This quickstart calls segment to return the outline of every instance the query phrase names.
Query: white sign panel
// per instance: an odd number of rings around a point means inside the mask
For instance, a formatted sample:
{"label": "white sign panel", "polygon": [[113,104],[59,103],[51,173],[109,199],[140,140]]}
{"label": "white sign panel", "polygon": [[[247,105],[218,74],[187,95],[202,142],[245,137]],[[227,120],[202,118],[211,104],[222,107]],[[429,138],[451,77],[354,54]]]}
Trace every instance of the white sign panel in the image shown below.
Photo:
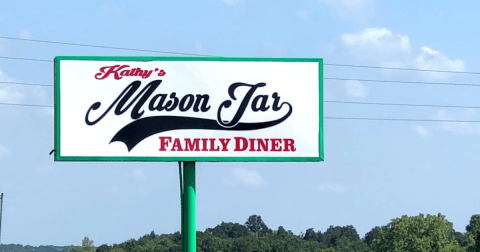
{"label": "white sign panel", "polygon": [[322,59],[236,58],[137,57],[89,57],[61,56],[55,58],[55,136],[56,160],[61,161],[323,161],[323,156],[323,63]]}

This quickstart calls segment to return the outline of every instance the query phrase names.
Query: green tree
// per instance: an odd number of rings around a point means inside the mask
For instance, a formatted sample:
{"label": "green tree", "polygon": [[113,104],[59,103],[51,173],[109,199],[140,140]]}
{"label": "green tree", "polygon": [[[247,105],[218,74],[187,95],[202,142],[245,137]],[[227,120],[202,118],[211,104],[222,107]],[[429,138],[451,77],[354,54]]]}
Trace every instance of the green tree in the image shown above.
{"label": "green tree", "polygon": [[467,247],[471,245],[472,243],[472,241],[468,238],[470,238],[468,233],[462,234],[464,233],[458,232],[454,232],[453,234],[452,232],[452,237],[463,247]]}
{"label": "green tree", "polygon": [[367,246],[371,246],[373,240],[378,239],[380,233],[381,227],[375,226],[373,229],[366,233],[364,239],[363,239]]}
{"label": "green tree", "polygon": [[228,250],[228,243],[225,238],[225,240],[216,236],[212,235],[212,234],[207,232],[203,233],[199,232],[197,238],[197,245],[201,250],[205,252],[226,251]]}
{"label": "green tree", "polygon": [[246,236],[241,237],[233,240],[232,242],[232,246],[230,251],[235,252],[256,252],[269,251],[271,250],[271,246],[267,243],[265,239],[260,239],[255,236],[253,232],[252,235]]}
{"label": "green tree", "polygon": [[176,244],[180,244],[181,242],[181,235],[179,231],[176,232],[170,235],[169,236],[174,243]]}
{"label": "green tree", "polygon": [[69,252],[84,252],[83,248],[81,247],[76,246],[72,246],[69,250]]}
{"label": "green tree", "polygon": [[215,228],[209,228],[204,231],[210,233],[215,236],[223,238],[238,238],[242,236],[247,236],[249,232],[249,231],[246,227],[242,225],[237,223],[233,223],[229,222],[229,223],[222,222],[219,226],[218,224]]}
{"label": "green tree", "polygon": [[453,224],[447,221],[444,216],[440,214],[436,215],[426,215],[420,214],[419,216],[409,217],[405,215],[400,218],[393,219],[390,223],[379,230],[378,239],[373,239],[371,250],[377,252],[460,252],[465,251],[451,235],[454,231]]}
{"label": "green tree", "polygon": [[85,236],[82,241],[82,246],[80,247],[74,246],[70,247],[69,252],[95,252],[96,250],[94,246],[93,245],[93,241],[88,238],[90,237],[86,236]]}
{"label": "green tree", "polygon": [[127,252],[122,248],[117,246],[118,247],[111,248],[113,249],[109,251],[111,252]]}
{"label": "green tree", "polygon": [[96,252],[105,252],[110,250],[110,247],[108,245],[104,244],[100,246],[96,249]]}
{"label": "green tree", "polygon": [[149,236],[153,239],[154,237],[155,239],[156,235],[154,231],[152,230]]}
{"label": "green tree", "polygon": [[315,252],[336,252],[335,249],[330,247],[330,248],[323,249],[315,250]]}
{"label": "green tree", "polygon": [[91,247],[93,247],[93,240],[90,240],[88,236],[85,236],[83,240],[82,241],[82,248],[86,248],[87,249]]}
{"label": "green tree", "polygon": [[309,228],[311,229],[307,229],[303,238],[305,240],[315,240],[316,242],[317,238],[317,235],[313,228]]}
{"label": "green tree", "polygon": [[469,224],[466,228],[467,234],[469,237],[471,241],[471,245],[469,247],[468,251],[471,252],[480,252],[480,215],[477,214],[472,216],[471,217]]}
{"label": "green tree", "polygon": [[283,226],[279,226],[278,228],[277,235],[278,236],[283,239],[287,237],[288,236],[288,232],[285,230]]}
{"label": "green tree", "polygon": [[127,241],[122,243],[121,246],[121,247],[127,251],[132,251],[134,248],[136,244],[136,240],[135,239],[131,239]]}
{"label": "green tree", "polygon": [[364,244],[360,239],[360,237],[354,227],[350,225],[342,227],[338,226],[330,226],[327,230],[323,235],[323,238],[321,238],[322,243],[327,247],[334,247],[336,251],[362,251],[366,250],[366,246]]}
{"label": "green tree", "polygon": [[267,226],[259,215],[251,215],[247,220],[245,224],[245,228],[246,227],[251,231],[258,235],[258,233],[264,234],[269,233],[271,233],[271,231]]}

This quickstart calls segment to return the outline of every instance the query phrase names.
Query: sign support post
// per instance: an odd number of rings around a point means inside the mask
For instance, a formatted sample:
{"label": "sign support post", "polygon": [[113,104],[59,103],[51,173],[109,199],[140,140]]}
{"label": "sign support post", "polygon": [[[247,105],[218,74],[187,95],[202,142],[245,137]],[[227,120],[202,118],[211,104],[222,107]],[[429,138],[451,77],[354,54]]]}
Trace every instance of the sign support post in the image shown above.
{"label": "sign support post", "polygon": [[181,231],[180,229],[181,241],[180,245],[181,247],[181,252],[184,252],[184,246],[185,248],[184,241],[184,200],[183,202],[184,194],[183,185],[182,166],[182,162],[180,161],[178,162],[179,170],[179,174],[180,190],[180,194],[181,212]]}
{"label": "sign support post", "polygon": [[182,225],[181,229],[182,229],[181,237],[182,241],[181,244],[183,252],[192,252],[196,251],[196,202],[195,179],[195,162],[183,162],[183,190],[181,198],[182,203],[181,205]]}
{"label": "sign support post", "polygon": [[3,193],[1,193],[0,196],[0,248],[2,244],[1,243],[1,223],[3,208]]}

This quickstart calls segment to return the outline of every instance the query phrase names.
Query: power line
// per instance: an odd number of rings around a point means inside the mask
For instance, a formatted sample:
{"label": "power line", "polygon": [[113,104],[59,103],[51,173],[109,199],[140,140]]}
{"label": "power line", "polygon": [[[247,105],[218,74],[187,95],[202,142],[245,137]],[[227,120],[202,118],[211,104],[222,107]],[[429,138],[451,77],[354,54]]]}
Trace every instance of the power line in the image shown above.
{"label": "power line", "polygon": [[152,52],[157,53],[174,54],[178,55],[195,56],[205,56],[212,57],[212,55],[197,54],[189,53],[176,52],[155,50],[141,49],[130,48],[120,47],[107,46],[97,45],[85,44],[77,43],[63,42],[44,40],[33,39],[19,38],[14,37],[0,36],[0,38],[5,39],[14,40],[25,41],[36,42],[54,44],[68,45],[75,46],[89,47],[96,48],[110,49],[119,50],[135,51],[142,52]]}
{"label": "power line", "polygon": [[[480,121],[472,120],[447,120],[425,119],[421,119],[399,118],[369,118],[347,117],[324,117],[324,119],[345,120],[357,120],[378,121],[405,121],[426,122],[441,122],[462,123],[480,123]],[[20,106],[39,107],[52,107],[54,106],[45,105],[23,104],[0,103],[0,105],[13,105]]]}
{"label": "power line", "polygon": [[[359,81],[368,82],[389,83],[399,83],[429,85],[443,85],[464,86],[471,86],[480,87],[480,84],[458,83],[436,82],[424,82],[412,81],[390,80],[381,80],[365,79],[361,79],[339,78],[333,78],[325,77],[324,80],[329,80],[350,81]],[[53,88],[53,85],[42,84],[30,83],[16,82],[12,82],[2,81],[4,82],[0,82],[0,83],[9,84],[27,85],[40,86],[52,86]]]}
{"label": "power line", "polygon": [[382,80],[362,79],[358,79],[338,78],[333,78],[325,77],[324,80],[331,80],[352,81],[360,81],[369,82],[390,83],[399,83],[412,84],[433,85],[445,85],[466,86],[480,86],[480,84],[457,83],[437,82],[425,82],[411,81],[391,80]]}
{"label": "power line", "polygon": [[[326,116],[328,117],[324,117],[324,119],[345,120],[357,120],[378,121],[405,121],[426,122],[443,122],[462,123],[480,123],[480,121],[472,120],[453,120],[431,119],[422,119],[400,118],[370,118],[348,117],[330,117]],[[0,103],[0,105],[11,105],[20,106],[39,107],[52,107],[54,106],[46,105],[24,104],[23,104],[22,104]]]}
{"label": "power line", "polygon": [[[368,105],[387,106],[400,106],[423,107],[433,107],[452,108],[475,109],[480,109],[480,106],[470,106],[452,105],[448,105],[426,104],[420,104],[398,103],[392,103],[370,102],[363,102],[345,101],[341,101],[325,100],[324,103],[350,104]],[[7,105],[30,106],[37,106],[48,107],[52,107],[54,106],[46,105],[38,105],[20,104],[4,103],[0,103],[0,105]],[[53,85],[34,84],[24,83],[16,83],[14,84],[29,85],[35,85],[53,87]],[[4,83],[5,82],[0,82],[0,83]]]}
{"label": "power line", "polygon": [[5,84],[20,85],[37,86],[42,86],[53,87],[53,85],[41,84],[31,83],[15,82],[0,81],[0,83]]}
{"label": "power line", "polygon": [[452,120],[432,119],[420,119],[400,118],[369,118],[349,117],[324,117],[324,119],[346,120],[357,120],[378,121],[404,121],[425,122],[442,122],[463,123],[480,123],[480,121],[472,120]]}
{"label": "power line", "polygon": [[44,62],[48,62],[52,63],[54,61],[52,60],[41,59],[27,58],[10,57],[4,56],[0,56],[1,59],[19,60],[31,61]]}
{"label": "power line", "polygon": [[324,65],[334,66],[343,67],[347,67],[366,68],[380,69],[397,70],[415,71],[430,72],[448,73],[452,73],[471,74],[476,74],[476,75],[480,74],[480,72],[457,71],[443,70],[425,69],[405,68],[384,67],[376,66],[358,65],[342,64],[324,63]]}
{"label": "power line", "polygon": [[[326,116],[328,117],[324,117],[324,119],[345,120],[357,120],[378,121],[405,121],[426,122],[443,122],[462,123],[480,123],[480,121],[472,120],[457,120],[425,119],[421,119],[399,118],[370,118],[348,117],[330,117]],[[0,105],[12,105],[19,106],[40,107],[52,107],[54,106],[46,105],[24,104],[16,104],[4,103],[0,103]]]}
{"label": "power line", "polygon": [[5,105],[16,106],[20,106],[35,107],[52,107],[54,106],[48,105],[41,105],[31,104],[27,104],[11,103],[0,103],[0,105]]}
{"label": "power line", "polygon": [[[218,57],[222,57],[220,56],[188,53],[167,51],[140,49],[120,47],[107,46],[86,44],[66,42],[62,42],[46,40],[31,39],[11,37],[5,36],[0,36],[0,38],[4,39],[13,40],[34,42],[54,44],[59,44],[66,45],[87,47],[108,49],[147,52],[160,53],[181,55],[194,56]],[[359,65],[345,64],[327,63],[323,64],[327,66],[346,67],[366,68],[379,69],[397,70],[414,71],[429,72],[450,73],[473,74],[479,75],[480,72],[458,71],[443,70],[427,69],[403,68],[385,67],[377,66]],[[9,59],[23,60],[40,61],[52,62],[52,60],[34,59],[21,58],[7,57],[0,57],[0,58]]]}
{"label": "power line", "polygon": [[444,105],[424,104],[417,104],[397,103],[389,103],[369,102],[363,102],[343,101],[336,101],[326,100],[325,103],[329,103],[350,104],[371,105],[393,106],[403,106],[424,107],[434,107],[455,108],[463,108],[476,109],[480,109],[480,106],[469,106],[449,105]]}

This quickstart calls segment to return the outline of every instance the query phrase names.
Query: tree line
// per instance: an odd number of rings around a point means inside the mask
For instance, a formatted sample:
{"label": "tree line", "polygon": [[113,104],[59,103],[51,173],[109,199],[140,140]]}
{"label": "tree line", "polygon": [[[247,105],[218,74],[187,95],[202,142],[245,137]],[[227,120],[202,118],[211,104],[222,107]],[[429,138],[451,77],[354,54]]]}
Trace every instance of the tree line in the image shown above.
{"label": "tree line", "polygon": [[[208,228],[203,232],[197,230],[197,252],[225,251],[240,252],[286,251],[305,252],[309,251],[316,252],[480,252],[480,215],[472,215],[464,232],[455,232],[452,223],[445,219],[445,215],[425,215],[421,214],[417,216],[404,216],[392,220],[387,225],[374,227],[361,238],[353,226],[330,226],[325,232],[315,231],[313,227],[297,235],[281,226],[274,230],[268,227],[259,215],[251,215],[244,224],[224,222],[212,228]],[[158,235],[154,231],[137,239],[131,239],[120,244],[93,246],[93,242],[86,236],[82,241],[82,246],[71,246],[68,252],[172,252],[180,251],[181,236],[179,232]],[[3,245],[1,252],[66,252],[62,247],[55,247],[55,250],[47,251],[43,250],[39,251],[30,249],[21,249],[16,245]]]}

